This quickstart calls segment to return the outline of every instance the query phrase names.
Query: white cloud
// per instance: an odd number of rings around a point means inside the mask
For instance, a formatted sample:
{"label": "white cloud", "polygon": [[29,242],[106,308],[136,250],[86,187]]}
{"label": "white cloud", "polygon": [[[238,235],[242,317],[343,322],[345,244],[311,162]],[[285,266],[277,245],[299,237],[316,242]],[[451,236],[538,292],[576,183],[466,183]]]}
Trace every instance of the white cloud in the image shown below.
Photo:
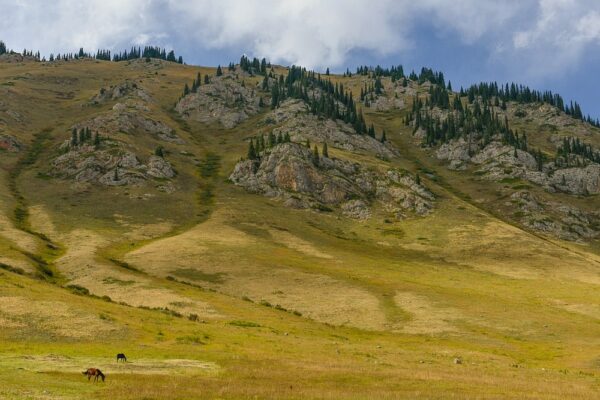
{"label": "white cloud", "polygon": [[586,52],[592,46],[600,44],[600,5],[597,1],[581,0],[541,0],[532,24],[526,29],[517,30],[512,37],[512,47],[504,52],[513,60],[518,60],[517,64],[523,66],[527,75],[542,78],[546,76],[557,76],[578,67]]}
{"label": "white cloud", "polygon": [[408,53],[417,46],[430,46],[421,36],[454,38],[466,45],[486,49],[491,56],[530,68],[531,73],[552,74],[558,68],[577,64],[587,48],[600,43],[600,4],[595,0],[509,0],[500,2],[491,0],[241,0],[59,0],[0,0],[3,15],[0,21],[0,38],[13,48],[40,49],[43,54],[77,50],[80,46],[87,49],[106,48],[119,51],[132,45],[156,44],[165,46],[171,44],[190,53],[195,49],[237,49],[281,63],[297,63],[311,67],[342,66],[354,50],[367,50],[383,55]]}

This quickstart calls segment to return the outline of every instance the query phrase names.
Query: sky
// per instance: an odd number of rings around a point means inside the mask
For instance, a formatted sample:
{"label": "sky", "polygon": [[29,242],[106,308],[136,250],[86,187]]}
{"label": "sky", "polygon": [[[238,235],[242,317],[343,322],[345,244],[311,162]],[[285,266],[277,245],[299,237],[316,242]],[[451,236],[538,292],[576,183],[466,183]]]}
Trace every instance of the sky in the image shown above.
{"label": "sky", "polygon": [[155,45],[172,49],[190,65],[217,65],[239,60],[240,55],[265,57],[274,63],[285,65],[295,64],[322,71],[328,67],[333,71],[355,70],[358,65],[403,65],[406,71],[426,66],[443,72],[456,88],[481,81],[518,82],[540,90],[551,90],[580,103],[585,113],[600,118],[600,0],[243,0],[0,0],[0,38],[12,49],[20,51],[24,48],[38,50],[44,55],[76,51],[81,47],[91,52],[99,48],[120,51],[133,45]]}

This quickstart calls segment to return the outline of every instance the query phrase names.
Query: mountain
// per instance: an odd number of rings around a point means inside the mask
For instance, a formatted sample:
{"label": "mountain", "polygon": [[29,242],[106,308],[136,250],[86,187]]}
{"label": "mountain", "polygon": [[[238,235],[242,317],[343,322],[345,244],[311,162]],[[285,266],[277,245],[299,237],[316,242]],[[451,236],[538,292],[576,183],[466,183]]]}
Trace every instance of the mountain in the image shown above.
{"label": "mountain", "polygon": [[[239,64],[215,68],[189,65],[135,52],[116,61],[83,55],[42,61],[36,55],[0,54],[0,338],[1,398],[98,398],[450,398],[593,398],[597,396],[600,341],[600,129],[596,120],[584,117],[578,105],[566,105],[560,96],[515,85],[481,84],[454,92],[441,74],[427,69],[406,76],[401,68],[359,68],[356,73],[324,74],[242,58]],[[80,373],[88,367],[101,368],[107,384],[90,385]],[[129,362],[116,364],[116,353],[126,353]]]}

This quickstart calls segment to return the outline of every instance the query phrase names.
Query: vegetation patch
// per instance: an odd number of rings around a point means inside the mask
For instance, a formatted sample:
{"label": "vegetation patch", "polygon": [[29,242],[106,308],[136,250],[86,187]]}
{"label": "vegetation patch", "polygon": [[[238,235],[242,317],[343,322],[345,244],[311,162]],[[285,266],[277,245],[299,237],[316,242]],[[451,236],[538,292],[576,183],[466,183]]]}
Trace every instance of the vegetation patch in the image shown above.
{"label": "vegetation patch", "polygon": [[172,274],[182,278],[192,279],[192,280],[209,282],[212,283],[221,284],[225,282],[225,276],[228,274],[219,272],[215,273],[205,273],[197,269],[191,268],[181,268],[176,270],[171,271]]}
{"label": "vegetation patch", "polygon": [[229,325],[240,327],[251,328],[257,328],[262,326],[260,324],[248,321],[239,320],[229,321]]}

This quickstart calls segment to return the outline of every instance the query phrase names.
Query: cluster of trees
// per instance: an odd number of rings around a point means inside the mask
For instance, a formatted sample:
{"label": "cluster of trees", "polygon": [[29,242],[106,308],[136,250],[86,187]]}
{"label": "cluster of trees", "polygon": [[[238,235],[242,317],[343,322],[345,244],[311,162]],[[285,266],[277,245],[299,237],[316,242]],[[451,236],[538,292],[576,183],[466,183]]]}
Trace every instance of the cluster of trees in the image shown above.
{"label": "cluster of trees", "polygon": [[255,160],[260,158],[260,154],[269,149],[273,147],[277,144],[283,143],[287,143],[291,142],[291,138],[287,132],[284,136],[280,133],[276,136],[270,131],[265,140],[265,135],[259,135],[256,139],[250,138],[247,154],[247,158],[251,160]]}
{"label": "cluster of trees", "polygon": [[96,53],[95,58],[98,60],[111,61],[111,51],[109,50],[102,50],[98,49]]}
{"label": "cluster of trees", "polygon": [[417,81],[420,85],[428,81],[433,84],[436,84],[441,86],[445,86],[445,80],[444,76],[442,72],[436,72],[429,68],[423,67],[418,76],[413,70],[409,76],[409,79],[413,81]]}
{"label": "cluster of trees", "polygon": [[141,47],[132,47],[129,52],[126,50],[114,55],[112,60],[116,62],[121,61],[131,60],[135,59],[144,58],[150,59],[151,58],[160,59],[172,62],[183,64],[183,60],[181,56],[176,57],[175,52],[172,50],[168,52],[163,48],[156,46],[144,46],[143,51]]}
{"label": "cluster of trees", "polygon": [[318,74],[313,71],[308,71],[304,68],[293,66],[289,68],[286,78],[282,76],[272,85],[271,92],[272,100],[271,107],[276,108],[285,98],[296,98],[304,100],[313,114],[333,119],[339,119],[352,125],[358,134],[368,134],[368,129],[362,113],[357,110],[355,102],[350,91],[345,90],[343,84],[332,83],[330,79],[324,79]]}
{"label": "cluster of trees", "polygon": [[578,102],[571,102],[566,105],[563,98],[558,94],[548,91],[537,91],[523,85],[518,85],[514,83],[502,85],[498,85],[496,81],[488,83],[483,82],[472,86],[465,91],[461,87],[460,96],[467,96],[470,104],[479,96],[485,101],[493,101],[497,104],[501,102],[504,109],[506,101],[512,101],[523,104],[532,103],[545,103],[553,106],[573,117],[589,123],[594,126],[600,127],[600,119],[593,120],[589,115],[585,117]]}
{"label": "cluster of trees", "polygon": [[378,76],[374,79],[374,83],[369,85],[365,82],[363,87],[361,89],[360,96],[360,100],[365,103],[368,107],[370,102],[375,100],[375,95],[379,95],[383,93],[383,85],[380,77]]}
{"label": "cluster of trees", "polygon": [[7,49],[6,44],[2,41],[0,41],[0,55],[7,53]]}
{"label": "cluster of trees", "polygon": [[[183,96],[193,92],[197,92],[199,87],[201,86],[202,81],[203,81],[205,85],[210,83],[210,77],[207,73],[202,80],[202,75],[198,71],[196,78],[193,80],[191,88],[190,87],[187,83],[185,84],[183,92]],[[219,76],[220,65],[217,71],[217,76]],[[222,75],[222,71],[220,74]]]}
{"label": "cluster of trees", "polygon": [[[112,61],[116,62],[144,58],[148,59],[152,58],[156,58],[178,63],[183,64],[183,60],[181,56],[177,58],[173,50],[166,52],[166,50],[159,47],[146,46],[143,50],[141,47],[133,47],[128,51],[126,50],[113,55],[110,50],[102,49],[98,49],[95,54],[86,52],[82,47],[77,53],[67,53],[55,55],[51,53],[49,57],[49,61],[67,61],[88,58],[107,61]],[[24,50],[25,55],[33,56],[34,55],[30,52],[26,54]],[[40,60],[39,52],[37,52],[35,56]]]}
{"label": "cluster of trees", "polygon": [[[378,65],[375,67],[361,66],[356,68],[356,74],[360,75],[367,76],[371,74],[375,77],[390,77],[394,83],[397,80],[405,78],[404,70],[402,65],[394,66],[390,68],[384,68]],[[346,75],[351,76],[350,72],[348,70]]]}
{"label": "cluster of trees", "polygon": [[40,60],[41,58],[40,53],[39,51],[35,52],[32,50],[30,50],[24,49],[22,53],[23,56],[28,57],[32,57],[36,59],[36,60]]}
{"label": "cluster of trees", "polygon": [[92,144],[96,147],[100,145],[101,140],[101,136],[97,131],[93,136],[89,127],[79,129],[73,128],[70,143],[70,147],[73,148],[87,143]]}
{"label": "cluster of trees", "polygon": [[495,113],[492,106],[488,103],[484,103],[483,108],[477,100],[472,107],[461,107],[449,113],[446,119],[434,117],[421,99],[415,97],[412,110],[404,122],[408,125],[414,121],[415,131],[420,128],[425,131],[424,145],[432,146],[445,143],[453,139],[463,137],[469,142],[469,148],[476,139],[483,138],[483,144],[487,145],[494,137],[500,136],[503,143],[514,147],[516,153],[517,149],[528,152],[533,155],[537,162],[540,171],[546,158],[542,151],[529,148],[526,133],[521,135],[510,128],[506,115],[503,120]]}
{"label": "cluster of trees", "polygon": [[557,149],[557,162],[571,167],[570,155],[577,155],[596,163],[600,163],[600,151],[596,151],[591,145],[581,142],[579,138],[568,138],[564,137],[562,145]]}
{"label": "cluster of trees", "polygon": [[[246,55],[242,55],[240,59],[240,63],[239,64],[241,69],[253,75],[255,74],[260,75],[266,75],[268,69],[271,69],[271,64],[264,58],[261,60],[255,57],[251,61]],[[233,71],[236,67],[232,64],[230,64],[229,69]]]}

